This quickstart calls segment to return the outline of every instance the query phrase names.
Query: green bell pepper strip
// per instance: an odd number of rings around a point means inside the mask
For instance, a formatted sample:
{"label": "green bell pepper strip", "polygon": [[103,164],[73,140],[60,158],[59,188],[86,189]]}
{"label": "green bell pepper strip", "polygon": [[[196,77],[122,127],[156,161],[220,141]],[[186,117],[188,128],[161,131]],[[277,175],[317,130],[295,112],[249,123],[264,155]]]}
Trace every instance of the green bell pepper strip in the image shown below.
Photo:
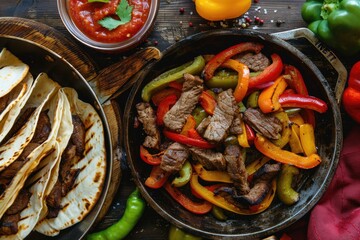
{"label": "green bell pepper strip", "polygon": [[186,63],[180,66],[169,70],[163,73],[151,81],[143,88],[142,93],[142,98],[145,102],[149,102],[151,98],[152,95],[157,91],[166,87],[171,82],[176,81],[182,78],[185,73],[194,74],[198,74],[201,72],[205,65],[205,61],[203,57],[201,56],[196,56],[192,62],[190,62]]}
{"label": "green bell pepper strip", "polygon": [[308,0],[302,5],[301,14],[304,20],[309,24],[308,28],[316,34],[320,40],[321,40],[329,46],[344,55],[355,55],[360,53],[360,21],[359,23],[360,15],[360,2],[357,0]]}
{"label": "green bell pepper strip", "polygon": [[248,108],[257,108],[258,106],[258,100],[260,93],[260,91],[255,91],[253,92],[249,95],[247,99],[246,106]]}
{"label": "green bell pepper strip", "polygon": [[189,161],[186,161],[183,165],[179,173],[180,176],[175,178],[172,182],[171,184],[176,187],[181,187],[187,184],[190,180],[192,173],[192,167]]}
{"label": "green bell pepper strip", "polygon": [[199,107],[196,107],[193,111],[191,115],[194,117],[196,123],[196,127],[201,123],[203,119],[207,117],[208,115],[204,109],[202,107],[198,106]]}
{"label": "green bell pepper strip", "polygon": [[126,205],[125,211],[123,215],[120,220],[106,229],[102,231],[94,233],[89,234],[86,238],[88,240],[118,240],[122,239],[128,235],[135,226],[141,217],[145,209],[146,205],[145,201],[141,197],[141,196],[139,191],[137,187],[129,196],[127,200]]}
{"label": "green bell pepper strip", "polygon": [[299,169],[294,166],[286,164],[283,164],[282,167],[277,183],[277,195],[280,200],[285,204],[287,205],[291,205],[295,203],[299,200],[299,193],[295,191],[292,187],[292,184],[294,175],[298,175],[299,173]]}
{"label": "green bell pepper strip", "polygon": [[223,209],[215,205],[214,205],[211,211],[212,215],[218,220],[222,221],[226,221],[228,217],[225,214]]}
{"label": "green bell pepper strip", "polygon": [[200,240],[203,238],[195,236],[191,234],[187,233],[173,225],[171,225],[169,232],[168,240]]}

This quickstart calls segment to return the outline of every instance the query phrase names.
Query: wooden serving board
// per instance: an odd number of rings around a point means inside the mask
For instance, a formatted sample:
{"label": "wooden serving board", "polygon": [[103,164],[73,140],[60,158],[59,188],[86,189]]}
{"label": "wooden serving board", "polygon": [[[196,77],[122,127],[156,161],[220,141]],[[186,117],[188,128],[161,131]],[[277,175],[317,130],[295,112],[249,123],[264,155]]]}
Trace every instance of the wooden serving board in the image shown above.
{"label": "wooden serving board", "polygon": [[114,197],[118,189],[122,175],[120,164],[121,164],[121,152],[120,148],[121,142],[121,124],[120,107],[114,99],[117,96],[123,91],[120,87],[130,87],[132,79],[138,71],[153,59],[158,59],[160,56],[160,51],[155,48],[146,48],[104,69],[99,70],[95,63],[79,46],[75,44],[55,29],[45,24],[35,21],[27,19],[14,17],[2,17],[0,20],[0,34],[22,38],[39,44],[53,51],[70,63],[90,84],[101,102],[109,124],[112,141],[113,156],[111,184],[103,206],[96,220],[97,223],[105,216],[114,199]]}

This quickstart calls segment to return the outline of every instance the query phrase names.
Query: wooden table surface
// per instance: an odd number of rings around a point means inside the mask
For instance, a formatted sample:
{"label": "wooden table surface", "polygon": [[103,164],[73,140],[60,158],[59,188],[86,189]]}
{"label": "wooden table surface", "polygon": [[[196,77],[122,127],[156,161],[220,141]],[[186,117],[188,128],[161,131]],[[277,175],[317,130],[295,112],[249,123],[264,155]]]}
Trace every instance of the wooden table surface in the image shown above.
{"label": "wooden table surface", "polygon": [[[143,47],[150,46],[154,46],[162,51],[179,40],[192,34],[211,29],[229,27],[241,27],[236,23],[232,22],[209,22],[199,17],[196,12],[194,4],[192,0],[162,0],[154,29],[146,41],[136,49],[121,54],[111,55],[97,52],[82,45],[75,40],[66,30],[58,14],[55,0],[2,0],[0,3],[0,17],[9,16],[25,18],[31,19],[48,25],[56,29],[62,33],[87,53],[93,59],[100,69],[129,55]],[[247,28],[267,33],[273,33],[297,28],[306,27],[306,23],[301,18],[300,11],[304,0],[294,0],[290,1],[282,0],[260,0],[255,3],[254,1],[247,15],[252,18],[257,16],[264,20],[264,25],[258,26],[253,23]],[[149,207],[147,207],[144,215],[134,230],[130,234],[127,239],[167,239],[169,223],[161,217]],[[122,165],[122,181],[114,201],[108,213],[102,221],[94,227],[94,231],[100,230],[110,225],[120,218],[124,210],[126,198],[134,188],[129,170],[124,162]],[[341,58],[341,59],[348,71],[355,61],[360,60],[358,56],[354,58]],[[181,8],[185,8],[183,14],[178,10]],[[122,101],[119,101],[120,105],[124,106]],[[280,20],[281,24],[277,23]]]}

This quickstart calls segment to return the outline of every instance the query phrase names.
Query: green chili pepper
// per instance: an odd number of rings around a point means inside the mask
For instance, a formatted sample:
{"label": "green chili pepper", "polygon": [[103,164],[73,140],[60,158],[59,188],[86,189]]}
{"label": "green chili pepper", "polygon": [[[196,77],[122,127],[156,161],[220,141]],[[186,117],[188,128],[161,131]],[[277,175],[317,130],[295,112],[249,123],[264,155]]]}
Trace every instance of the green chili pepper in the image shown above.
{"label": "green chili pepper", "polygon": [[251,93],[248,98],[246,104],[247,108],[257,108],[258,106],[258,100],[260,93],[260,91],[256,91],[252,93]]}
{"label": "green chili pepper", "polygon": [[201,72],[205,65],[205,61],[203,57],[202,56],[198,56],[191,62],[189,62],[170,70],[163,73],[154,79],[145,86],[142,91],[142,99],[147,102],[149,102],[152,95],[155,92],[166,87],[170,82],[176,81],[182,78],[185,73],[194,74],[198,74]]}
{"label": "green chili pepper", "polygon": [[182,230],[178,228],[173,225],[172,224],[170,228],[168,240],[200,240],[203,238],[195,236],[191,234],[187,233]]}
{"label": "green chili pepper", "polygon": [[175,178],[172,182],[172,185],[176,187],[181,187],[187,184],[190,180],[192,173],[192,167],[189,161],[186,161],[183,165],[179,173],[180,176]]}
{"label": "green chili pepper", "polygon": [[196,107],[193,111],[192,114],[196,122],[196,127],[201,123],[203,119],[207,117],[208,115],[204,109],[201,107],[200,106]]}
{"label": "green chili pepper", "polygon": [[127,236],[130,232],[135,226],[142,215],[144,211],[146,205],[144,200],[142,198],[137,187],[128,197],[124,214],[120,220],[111,226],[104,230],[99,232],[90,234],[87,236],[87,240],[117,240],[122,239]]}
{"label": "green chili pepper", "polygon": [[287,205],[291,205],[295,203],[299,200],[299,193],[295,191],[292,187],[293,176],[299,174],[299,172],[298,168],[292,165],[284,164],[283,164],[279,178],[277,182],[277,195],[282,202]]}
{"label": "green chili pepper", "polygon": [[221,208],[215,205],[214,204],[211,212],[215,218],[221,221],[225,221],[227,220],[227,216],[224,214],[224,210]]}

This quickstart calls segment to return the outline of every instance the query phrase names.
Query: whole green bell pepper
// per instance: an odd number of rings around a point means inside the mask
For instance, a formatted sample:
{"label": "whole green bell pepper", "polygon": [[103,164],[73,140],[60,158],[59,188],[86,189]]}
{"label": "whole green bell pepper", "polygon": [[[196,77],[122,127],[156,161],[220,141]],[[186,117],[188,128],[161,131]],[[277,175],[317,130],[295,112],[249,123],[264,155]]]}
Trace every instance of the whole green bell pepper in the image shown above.
{"label": "whole green bell pepper", "polygon": [[348,56],[360,53],[360,8],[360,0],[306,0],[302,7],[301,11],[302,19],[309,24],[308,28],[316,34],[319,39],[340,53]]}

